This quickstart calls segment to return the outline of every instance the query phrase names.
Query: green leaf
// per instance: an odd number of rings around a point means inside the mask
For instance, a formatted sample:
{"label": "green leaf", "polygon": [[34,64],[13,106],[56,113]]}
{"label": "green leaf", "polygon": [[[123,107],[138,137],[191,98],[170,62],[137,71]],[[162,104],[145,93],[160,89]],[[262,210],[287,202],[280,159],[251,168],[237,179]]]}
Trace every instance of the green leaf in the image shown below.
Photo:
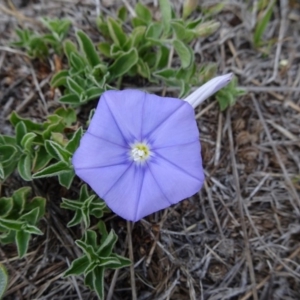
{"label": "green leaf", "polygon": [[66,55],[68,58],[69,64],[71,60],[71,54],[74,53],[78,53],[76,45],[70,40],[66,40],[64,43],[64,51]]}
{"label": "green leaf", "polygon": [[101,242],[100,248],[97,250],[97,254],[102,257],[109,257],[112,252],[114,246],[118,238],[114,231],[112,229],[109,234],[107,236],[105,240]]}
{"label": "green leaf", "polygon": [[192,31],[194,33],[194,37],[206,37],[212,34],[218,30],[221,24],[220,22],[216,21],[209,21],[200,24],[195,27]]}
{"label": "green leaf", "polygon": [[74,93],[79,96],[83,94],[84,93],[84,89],[78,84],[77,83],[77,82],[70,77],[67,77],[67,85],[70,90]]}
{"label": "green leaf", "polygon": [[21,141],[21,146],[23,147],[24,151],[28,153],[28,155],[31,151],[31,147],[34,139],[37,135],[35,133],[31,132],[27,133],[23,137]]}
{"label": "green leaf", "polygon": [[93,277],[93,275],[94,277],[93,272],[89,272],[91,273],[85,274],[84,284],[88,287],[91,289],[89,290],[94,290]]}
{"label": "green leaf", "polygon": [[14,136],[12,136],[0,135],[0,145],[7,145],[16,146],[17,144],[16,145],[16,140]]}
{"label": "green leaf", "polygon": [[77,119],[75,110],[71,108],[59,107],[61,108],[56,109],[54,113],[55,114],[63,118],[64,121],[67,126],[71,126],[72,124],[76,122]]}
{"label": "green leaf", "polygon": [[40,208],[36,207],[34,208],[28,212],[24,214],[23,213],[19,219],[21,221],[25,221],[29,224],[33,225],[37,223],[40,212],[39,214],[39,209]]}
{"label": "green leaf", "polygon": [[30,237],[30,233],[28,233],[24,231],[21,230],[16,233],[15,242],[16,243],[18,252],[19,258],[21,258],[27,253]]}
{"label": "green leaf", "polygon": [[159,71],[153,73],[154,76],[160,79],[174,79],[176,76],[176,70],[172,69],[163,69]]}
{"label": "green leaf", "polygon": [[144,40],[146,29],[146,27],[144,26],[141,26],[134,28],[126,45],[124,48],[126,47],[126,50],[128,47],[128,51],[131,48],[138,47]]}
{"label": "green leaf", "polygon": [[234,105],[237,100],[238,97],[243,95],[247,92],[244,90],[237,88],[237,78],[234,77],[228,85],[216,93],[216,98],[219,104],[220,108],[221,111],[225,110],[228,107]]}
{"label": "green leaf", "polygon": [[89,260],[87,256],[83,256],[74,260],[68,270],[67,269],[63,275],[63,277],[66,277],[72,275],[80,275],[84,273],[89,264]]}
{"label": "green leaf", "polygon": [[59,99],[59,103],[60,102],[64,104],[77,105],[80,103],[80,99],[78,95],[76,94],[68,94],[63,96]]}
{"label": "green leaf", "polygon": [[18,213],[20,216],[23,212],[25,208],[26,200],[30,195],[31,193],[31,188],[26,186],[24,187],[23,187],[14,192],[12,196],[14,205],[14,207],[13,209],[18,212]]}
{"label": "green leaf", "polygon": [[86,275],[93,271],[98,265],[98,262],[96,261],[92,261],[86,269],[84,275]]}
{"label": "green leaf", "polygon": [[146,30],[145,37],[148,38],[154,39],[158,39],[160,38],[162,33],[164,29],[164,27],[162,23],[156,22],[152,22],[147,28],[147,32]]}
{"label": "green leaf", "polygon": [[150,79],[151,74],[150,69],[148,64],[141,59],[140,58],[137,65],[137,69],[138,73],[139,74],[145,78]]}
{"label": "green leaf", "polygon": [[183,6],[183,19],[185,19],[194,11],[195,11],[199,3],[199,1],[197,0],[185,0]]}
{"label": "green leaf", "polygon": [[[19,122],[23,122],[26,128],[26,132],[41,132],[43,128],[42,129],[42,125],[34,122],[29,119],[26,119],[19,116],[16,112],[12,112],[10,116],[10,121],[13,126],[16,127]],[[20,142],[23,137],[21,132],[20,133]],[[24,129],[22,127],[22,132],[24,132]],[[25,133],[23,134],[24,135]]]}
{"label": "green leaf", "polygon": [[24,122],[22,122],[22,121],[18,123],[15,127],[16,136],[16,140],[17,144],[21,146],[21,142],[26,133],[27,133],[27,129]]}
{"label": "green leaf", "polygon": [[135,11],[138,17],[144,21],[145,21],[146,24],[150,24],[152,21],[152,14],[150,10],[145,6],[142,4],[138,2],[135,7]]}
{"label": "green leaf", "polygon": [[79,43],[81,49],[89,63],[93,68],[95,66],[102,63],[99,56],[91,40],[83,31],[79,30],[76,33],[77,39]]}
{"label": "green leaf", "polygon": [[119,20],[120,19],[122,22],[126,22],[127,18],[127,8],[124,6],[123,6],[119,8],[117,12],[117,16]]}
{"label": "green leaf", "polygon": [[84,70],[87,64],[87,61],[80,55],[76,52],[72,52],[74,53],[71,53],[70,61],[70,65],[78,72],[80,72]]}
{"label": "green leaf", "polygon": [[11,211],[13,207],[13,199],[11,198],[4,197],[0,198],[0,216],[4,218],[4,217],[8,216]]}
{"label": "green leaf", "polygon": [[14,220],[12,220],[0,218],[0,225],[5,228],[9,230],[18,231],[20,231],[22,228],[24,224],[25,223],[20,221]]}
{"label": "green leaf", "polygon": [[5,170],[4,169],[4,168],[1,162],[0,163],[0,178],[3,182],[5,180],[7,175]]}
{"label": "green leaf", "polygon": [[107,18],[107,23],[110,36],[114,43],[122,48],[122,46],[126,43],[127,39],[126,35],[122,29],[121,25],[114,19],[110,17]]}
{"label": "green leaf", "polygon": [[0,162],[3,163],[9,162],[13,160],[15,160],[15,156],[18,152],[17,148],[11,145],[0,145]]}
{"label": "green leaf", "polygon": [[255,47],[259,47],[261,43],[261,41],[263,34],[264,33],[272,15],[274,4],[277,2],[274,0],[270,2],[262,17],[257,23],[256,27],[254,32],[253,41]]}
{"label": "green leaf", "polygon": [[170,50],[166,47],[162,46],[164,47],[159,47],[157,54],[157,61],[154,68],[157,70],[161,70],[166,68],[168,65],[169,56]]}
{"label": "green leaf", "polygon": [[104,91],[104,89],[102,88],[96,87],[92,87],[86,90],[87,101],[88,100],[98,99],[100,96]]}
{"label": "green leaf", "polygon": [[62,202],[60,206],[62,208],[71,210],[75,211],[77,210],[81,210],[83,204],[84,203],[79,201],[67,199],[66,198],[62,198]]}
{"label": "green leaf", "polygon": [[5,181],[14,171],[16,169],[18,161],[16,160],[14,161],[10,161],[12,162],[6,163],[4,164],[0,163],[0,170],[1,180]]}
{"label": "green leaf", "polygon": [[63,131],[65,128],[65,124],[63,119],[59,116],[55,114],[51,115],[49,115],[46,122],[44,122],[44,130],[42,134],[43,139],[46,140],[50,139],[54,131],[55,132],[63,132]]}
{"label": "green leaf", "polygon": [[33,164],[32,168],[33,172],[36,172],[42,169],[50,162],[52,158],[49,154],[44,146],[40,146],[35,152],[35,156],[33,160]]}
{"label": "green leaf", "polygon": [[107,57],[111,57],[110,52],[111,44],[107,42],[101,42],[98,44],[98,48],[100,52],[101,53],[105,56]]}
{"label": "green leaf", "polygon": [[93,201],[90,206],[90,214],[100,219],[103,215],[106,210],[106,208],[107,208],[105,203],[101,201],[102,202],[95,203],[95,201]]}
{"label": "green leaf", "polygon": [[97,225],[98,228],[101,234],[101,238],[100,245],[102,245],[104,243],[108,236],[108,233],[104,222],[100,220]]}
{"label": "green leaf", "polygon": [[23,154],[18,162],[18,171],[21,177],[26,181],[30,181],[32,180],[31,173],[31,157],[28,155],[24,154],[24,156]]}
{"label": "green leaf", "polygon": [[111,257],[113,257],[117,258],[120,263],[119,265],[115,265],[113,266],[107,265],[106,268],[114,268],[112,269],[127,267],[131,265],[132,263],[130,259],[124,257],[114,253],[113,254],[112,252]]}
{"label": "green leaf", "polygon": [[94,250],[95,249],[96,249],[100,246],[97,246],[97,233],[93,230],[87,230],[85,233],[84,239],[85,243],[86,243],[92,246]]}
{"label": "green leaf", "polygon": [[8,275],[5,267],[1,264],[0,265],[0,299],[2,299],[7,288],[8,282]]}
{"label": "green leaf", "polygon": [[84,241],[80,240],[76,240],[75,242],[82,250],[88,257],[91,263],[92,262],[99,259],[98,258],[97,255],[92,246],[85,243]]}
{"label": "green leaf", "polygon": [[15,243],[15,241],[16,231],[11,230],[11,231],[6,232],[0,235],[0,243],[4,245],[8,244]]}
{"label": "green leaf", "polygon": [[75,174],[74,170],[70,170],[70,171],[65,172],[58,175],[58,177],[60,185],[61,185],[68,189],[70,188],[72,183],[75,176]]}
{"label": "green leaf", "polygon": [[183,40],[183,39],[185,35],[186,30],[185,26],[181,22],[177,20],[173,20],[171,23],[171,26],[174,31],[177,38]]}
{"label": "green leaf", "polygon": [[180,88],[181,86],[179,97],[181,99],[186,97],[189,93],[191,88],[189,84],[183,80],[180,80]]}
{"label": "green leaf", "polygon": [[40,229],[33,225],[27,224],[26,225],[23,230],[24,230],[24,232],[31,234],[39,235],[43,235],[43,233]]}
{"label": "green leaf", "polygon": [[137,17],[133,17],[131,20],[131,21],[133,28],[134,28],[147,25],[145,21]]}
{"label": "green leaf", "polygon": [[36,220],[36,222],[42,218],[45,215],[46,199],[42,197],[37,196],[33,198],[30,203],[27,204],[26,207],[27,210],[32,210],[36,208],[38,208],[38,212]]}
{"label": "green leaf", "polygon": [[76,210],[73,218],[68,222],[67,226],[68,228],[71,227],[75,226],[81,223],[82,218],[82,214],[81,210]]}
{"label": "green leaf", "polygon": [[69,71],[67,70],[62,70],[58,72],[51,78],[50,85],[53,87],[66,86],[66,80],[69,75]]}
{"label": "green leaf", "polygon": [[66,146],[66,148],[65,149],[71,153],[74,153],[77,148],[78,148],[81,138],[83,134],[83,130],[81,126],[80,128],[78,128],[76,132],[75,132],[70,140]]}
{"label": "green leaf", "polygon": [[93,285],[96,293],[99,298],[100,299],[104,299],[104,270],[106,270],[102,267],[98,267],[93,270]]}
{"label": "green leaf", "polygon": [[192,64],[193,60],[193,52],[189,46],[185,45],[182,41],[178,40],[174,40],[173,43],[175,50],[179,56],[179,57],[181,61],[181,65],[183,68],[187,68]]}
{"label": "green leaf", "polygon": [[108,69],[113,79],[121,76],[128,72],[138,61],[138,55],[137,50],[134,48],[129,51],[123,54],[123,55],[116,59],[114,63]]}
{"label": "green leaf", "polygon": [[101,258],[100,263],[98,265],[102,267],[106,267],[105,268],[110,265],[110,266],[112,265],[116,266],[117,269],[119,265],[120,267],[121,265],[118,259],[114,257],[111,256],[106,258]]}
{"label": "green leaf", "polygon": [[33,174],[32,178],[35,179],[49,177],[58,175],[62,173],[70,171],[70,167],[68,163],[61,161],[58,162],[47,167]]}
{"label": "green leaf", "polygon": [[45,145],[47,152],[55,158],[59,158],[58,159],[67,163],[69,163],[70,159],[72,155],[69,151],[64,148],[59,144],[53,141],[47,140],[45,143]]}
{"label": "green leaf", "polygon": [[161,12],[162,17],[162,21],[164,25],[164,33],[166,34],[169,32],[170,28],[171,21],[172,17],[172,9],[171,4],[169,0],[159,0],[159,4]]}

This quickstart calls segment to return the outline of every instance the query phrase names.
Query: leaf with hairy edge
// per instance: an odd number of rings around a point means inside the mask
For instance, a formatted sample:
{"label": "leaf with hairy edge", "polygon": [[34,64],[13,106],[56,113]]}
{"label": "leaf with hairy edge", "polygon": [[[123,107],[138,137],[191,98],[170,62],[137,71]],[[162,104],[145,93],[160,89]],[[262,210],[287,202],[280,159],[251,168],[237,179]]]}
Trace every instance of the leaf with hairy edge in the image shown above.
{"label": "leaf with hairy edge", "polygon": [[40,146],[35,152],[35,154],[32,165],[33,164],[32,168],[33,172],[36,172],[42,169],[48,165],[52,158],[49,154],[44,146]]}
{"label": "leaf with hairy edge", "polygon": [[8,283],[8,276],[7,272],[5,268],[1,263],[0,266],[0,298],[1,300],[6,290]]}
{"label": "leaf with hairy edge", "polygon": [[174,40],[173,43],[174,48],[180,59],[182,68],[187,68],[192,64],[193,58],[193,53],[190,47],[184,44],[182,41],[178,40]]}
{"label": "leaf with hairy edge", "polygon": [[30,238],[30,233],[28,233],[24,231],[21,230],[16,233],[15,242],[16,243],[18,252],[19,258],[22,258],[27,252],[28,247]]}
{"label": "leaf with hairy edge", "polygon": [[80,99],[78,95],[76,94],[68,94],[63,96],[59,99],[59,103],[60,102],[65,104],[76,105],[80,104]]}
{"label": "leaf with hairy edge", "polygon": [[21,177],[26,181],[30,181],[32,180],[31,173],[31,159],[29,155],[23,154],[25,155],[22,155],[18,163],[18,171]]}
{"label": "leaf with hairy edge", "polygon": [[98,267],[94,269],[93,274],[93,283],[94,289],[100,299],[104,299],[104,270],[106,270],[102,267]]}
{"label": "leaf with hairy edge", "polygon": [[60,185],[61,185],[67,188],[68,189],[69,189],[72,183],[75,176],[75,173],[73,169],[72,170],[62,173],[58,175]]}
{"label": "leaf with hairy edge", "polygon": [[13,199],[11,198],[6,197],[2,197],[1,199],[0,197],[0,216],[4,218],[4,217],[8,216],[11,211],[12,211],[13,205]]}
{"label": "leaf with hairy edge", "polygon": [[58,162],[47,167],[39,171],[32,175],[32,178],[36,179],[38,178],[42,178],[54,176],[58,175],[62,173],[70,171],[70,166],[68,163],[61,161]]}
{"label": "leaf with hairy edge", "polygon": [[79,30],[76,33],[77,39],[80,45],[80,47],[86,58],[91,66],[94,67],[102,63],[101,62],[99,55],[96,51],[95,47],[91,40],[83,31]]}
{"label": "leaf with hairy edge", "polygon": [[55,156],[53,157],[57,157],[60,160],[65,162],[68,163],[72,155],[69,151],[64,148],[59,144],[53,141],[51,141],[47,140],[45,143],[46,149],[50,155],[54,154],[55,152]]}
{"label": "leaf with hairy edge", "polygon": [[125,53],[121,56],[117,58],[113,64],[109,67],[108,71],[109,71],[111,75],[111,79],[113,79],[121,76],[128,72],[138,61],[138,55],[137,50],[134,48],[129,51]]}
{"label": "leaf with hairy edge", "polygon": [[63,277],[66,277],[72,275],[80,275],[85,272],[85,271],[89,264],[89,259],[86,257],[88,256],[83,256],[79,258],[78,258],[72,262],[71,266],[70,267],[63,275]]}
{"label": "leaf with hairy edge", "polygon": [[161,12],[162,17],[162,21],[164,25],[164,31],[166,35],[169,32],[171,23],[172,15],[172,9],[171,4],[169,0],[159,0],[159,4]]}
{"label": "leaf with hairy edge", "polygon": [[69,71],[67,70],[62,70],[58,72],[51,78],[50,85],[53,87],[66,86],[66,80],[69,74]]}
{"label": "leaf with hairy edge", "polygon": [[127,39],[127,37],[123,30],[121,26],[117,21],[110,17],[107,18],[107,23],[110,36],[114,43],[122,48],[122,46],[126,43]]}

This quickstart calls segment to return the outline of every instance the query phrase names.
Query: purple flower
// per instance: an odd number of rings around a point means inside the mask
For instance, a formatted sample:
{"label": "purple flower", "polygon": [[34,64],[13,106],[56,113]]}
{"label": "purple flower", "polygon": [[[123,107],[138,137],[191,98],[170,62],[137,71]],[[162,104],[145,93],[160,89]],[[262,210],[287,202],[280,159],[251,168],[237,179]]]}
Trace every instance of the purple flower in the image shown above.
{"label": "purple flower", "polygon": [[188,103],[179,99],[166,97],[161,97],[136,90],[125,90],[123,91],[108,91],[103,94],[87,131],[82,138],[80,144],[73,157],[73,163],[76,174],[90,186],[105,201],[109,208],[124,219],[136,221],[152,213],[165,208],[197,193],[200,189],[204,181],[204,176],[198,130],[192,106]]}

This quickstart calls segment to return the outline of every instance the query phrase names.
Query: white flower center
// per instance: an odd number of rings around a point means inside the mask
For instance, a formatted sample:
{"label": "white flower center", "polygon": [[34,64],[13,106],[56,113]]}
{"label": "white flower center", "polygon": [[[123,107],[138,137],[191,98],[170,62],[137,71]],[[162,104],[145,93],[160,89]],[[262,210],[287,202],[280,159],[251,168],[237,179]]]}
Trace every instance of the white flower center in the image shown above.
{"label": "white flower center", "polygon": [[151,154],[149,147],[146,143],[135,143],[135,144],[131,146],[130,156],[134,161],[138,163],[140,162],[144,162],[148,159]]}

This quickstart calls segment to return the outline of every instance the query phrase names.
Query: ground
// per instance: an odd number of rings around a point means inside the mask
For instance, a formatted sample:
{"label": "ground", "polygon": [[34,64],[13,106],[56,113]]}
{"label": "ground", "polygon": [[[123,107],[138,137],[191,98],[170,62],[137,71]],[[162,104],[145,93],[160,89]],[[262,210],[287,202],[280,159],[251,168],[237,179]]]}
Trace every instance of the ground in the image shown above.
{"label": "ground", "polygon": [[[119,237],[117,248],[127,257],[133,255],[134,267],[107,272],[105,279],[106,299],[242,299],[300,299],[300,181],[300,102],[299,97],[300,67],[300,6],[298,2],[282,0],[275,3],[273,15],[264,35],[265,40],[272,41],[264,50],[253,47],[252,38],[257,16],[253,8],[258,1],[229,0],[221,11],[214,16],[223,26],[210,37],[197,40],[192,43],[199,65],[215,62],[219,74],[233,72],[246,93],[229,109],[221,113],[214,97],[195,110],[201,136],[202,153],[206,177],[206,181],[200,193],[164,211],[159,212],[134,224],[130,224],[111,214],[105,218],[106,225],[115,230]],[[22,50],[13,49],[9,43],[16,38],[15,31],[17,26],[40,29],[39,16],[59,17],[66,16],[72,19],[73,27],[84,29],[92,38],[97,40],[96,17],[99,12],[114,15],[118,7],[125,4],[130,10],[136,1],[59,0],[51,1],[16,1],[6,0],[0,4],[0,130],[2,134],[14,134],[7,118],[14,109],[24,117],[44,121],[45,113],[42,99],[46,101],[49,112],[58,106],[58,92],[50,88],[49,82],[55,71],[53,55],[46,61],[30,60]],[[0,247],[0,262],[6,265],[11,279],[4,299],[96,299],[96,295],[83,285],[83,279],[79,277],[61,278],[71,261],[80,256],[80,252],[73,242],[81,235],[79,227],[67,228],[66,223],[73,215],[60,208],[60,198],[70,192],[58,188],[57,181],[49,180],[30,182],[35,194],[44,196],[47,200],[47,214],[40,224],[45,236],[32,239],[29,251],[24,259],[18,259],[15,245]],[[12,191],[27,184],[16,175],[0,185],[0,196],[11,195]],[[142,87],[161,95],[164,87],[148,85]],[[77,111],[85,119],[87,110],[96,105],[94,101],[86,107]],[[142,1],[156,10],[157,1]],[[180,1],[174,1],[174,7],[179,13],[182,7]],[[178,91],[170,88],[164,91],[176,96]],[[212,1],[201,1],[201,6],[212,5]],[[79,179],[71,192],[76,192]]]}

